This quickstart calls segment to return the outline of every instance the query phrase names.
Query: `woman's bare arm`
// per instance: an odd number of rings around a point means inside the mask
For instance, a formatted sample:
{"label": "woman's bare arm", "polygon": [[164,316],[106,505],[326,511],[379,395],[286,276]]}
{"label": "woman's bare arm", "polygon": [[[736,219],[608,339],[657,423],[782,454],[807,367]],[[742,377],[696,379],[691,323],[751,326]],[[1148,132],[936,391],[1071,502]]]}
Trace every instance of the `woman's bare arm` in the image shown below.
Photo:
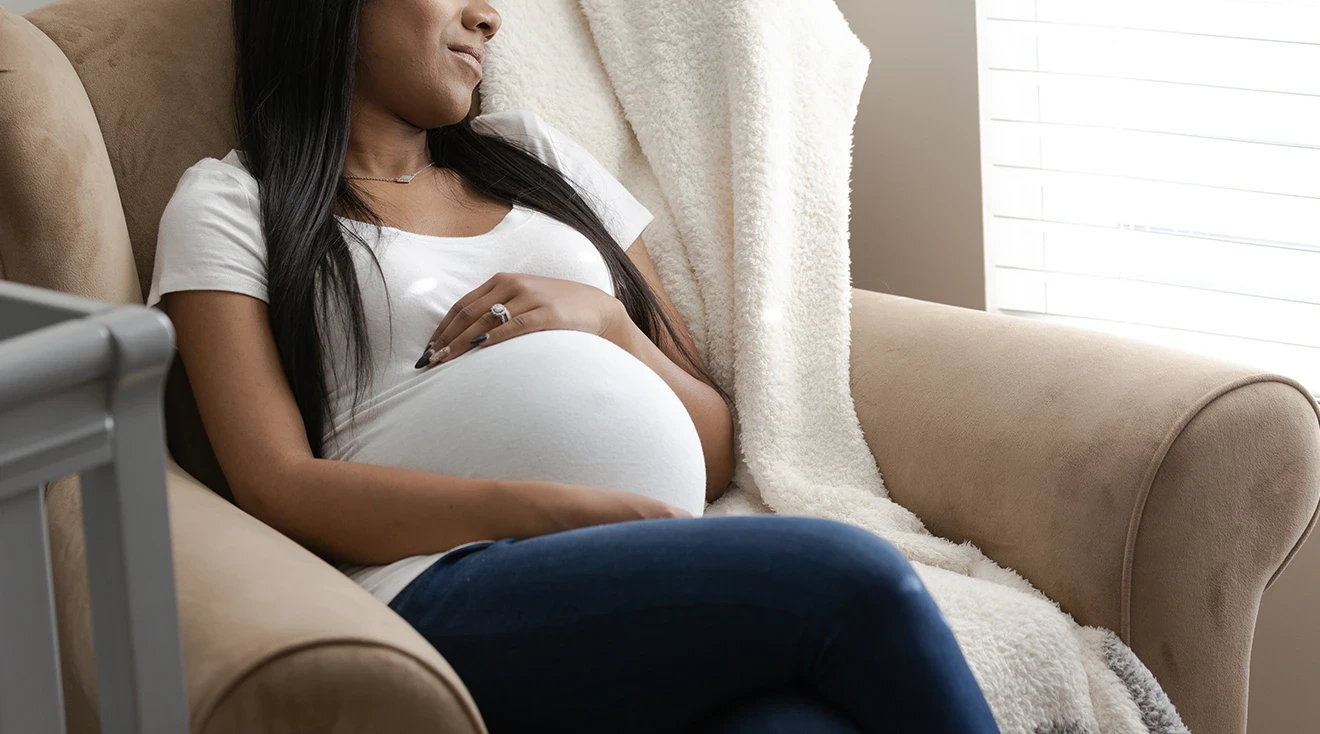
{"label": "woman's bare arm", "polygon": [[[632,329],[616,338],[619,345],[649,366],[671,387],[686,407],[700,436],[707,468],[706,501],[713,502],[725,492],[733,476],[735,461],[733,446],[733,423],[729,407],[717,391],[696,377],[681,354],[667,338],[661,338],[662,347],[657,347],[629,320]],[[682,341],[694,356],[697,352],[687,326],[666,292],[642,239],[640,237],[627,249],[627,254],[651,287]]]}
{"label": "woman's bare arm", "polygon": [[574,528],[626,520],[676,516],[677,509],[634,493],[557,483],[471,479],[375,465],[319,459],[313,455],[269,327],[266,303],[248,296],[220,291],[190,291],[167,294],[163,300],[176,329],[179,353],[185,365],[206,433],[240,507],[314,551],[352,563],[383,564],[413,555],[443,551],[473,540],[531,537]]}

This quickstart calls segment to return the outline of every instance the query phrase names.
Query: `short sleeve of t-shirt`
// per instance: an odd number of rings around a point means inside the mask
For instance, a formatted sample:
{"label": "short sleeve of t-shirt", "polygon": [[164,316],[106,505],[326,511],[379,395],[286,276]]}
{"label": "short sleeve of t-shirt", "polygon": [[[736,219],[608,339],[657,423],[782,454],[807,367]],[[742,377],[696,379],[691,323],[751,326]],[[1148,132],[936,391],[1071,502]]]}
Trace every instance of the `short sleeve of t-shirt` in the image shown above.
{"label": "short sleeve of t-shirt", "polygon": [[473,119],[473,128],[479,132],[496,136],[515,144],[537,157],[542,162],[557,169],[575,186],[602,221],[614,239],[625,250],[638,238],[653,219],[652,213],[643,205],[588,151],[567,135],[552,126],[534,111],[520,109],[503,112],[483,114]]}
{"label": "short sleeve of t-shirt", "polygon": [[159,228],[153,279],[146,305],[153,306],[167,293],[192,290],[217,290],[241,293],[267,302],[266,253],[259,212],[257,181],[238,163],[236,152],[231,154],[224,161],[208,158],[189,168],[182,177],[162,216]]}

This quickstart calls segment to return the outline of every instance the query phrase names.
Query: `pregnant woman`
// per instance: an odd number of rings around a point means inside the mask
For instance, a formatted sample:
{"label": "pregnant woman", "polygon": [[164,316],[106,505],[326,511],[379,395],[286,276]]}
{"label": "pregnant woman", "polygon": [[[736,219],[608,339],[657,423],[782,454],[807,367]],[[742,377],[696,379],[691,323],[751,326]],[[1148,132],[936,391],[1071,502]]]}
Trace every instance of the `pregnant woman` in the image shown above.
{"label": "pregnant woman", "polygon": [[859,529],[829,521],[780,517],[692,519],[729,484],[734,460],[728,397],[713,386],[640,238],[652,215],[585,150],[530,111],[468,116],[486,49],[502,21],[485,0],[234,0],[240,150],[200,161],[184,174],[163,215],[150,299],[168,310],[208,435],[239,506],[328,559],[420,631],[454,665],[494,732],[995,732],[996,724],[951,632],[911,566],[885,542]]}

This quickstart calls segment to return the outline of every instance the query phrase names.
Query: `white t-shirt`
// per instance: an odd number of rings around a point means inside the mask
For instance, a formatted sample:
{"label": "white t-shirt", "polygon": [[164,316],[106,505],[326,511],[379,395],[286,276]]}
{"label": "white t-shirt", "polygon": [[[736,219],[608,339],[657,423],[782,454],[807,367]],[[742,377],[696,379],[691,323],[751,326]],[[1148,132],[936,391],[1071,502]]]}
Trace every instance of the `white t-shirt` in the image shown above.
{"label": "white t-shirt", "polygon": [[[488,233],[472,237],[434,237],[340,219],[341,226],[356,228],[380,260],[384,284],[364,253],[356,253],[374,368],[374,383],[364,397],[355,425],[349,427],[352,372],[342,344],[328,349],[324,357],[334,425],[344,432],[326,446],[324,458],[401,467],[462,477],[563,482],[627,490],[658,498],[699,516],[704,507],[705,462],[696,428],[679,398],[655,372],[622,348],[596,335],[570,330],[541,331],[473,350],[449,362],[419,371],[413,367],[432,333],[453,303],[498,272],[525,273],[578,281],[615,294],[608,270],[598,250],[577,230],[516,204],[507,217]],[[259,212],[258,182],[245,169],[240,153],[232,152],[222,160],[204,159],[186,171],[162,216],[149,307],[167,292],[222,289],[267,301],[265,248]],[[513,141],[566,175],[591,204],[621,247],[628,248],[649,224],[653,216],[584,149],[530,111],[512,111],[475,117],[475,129]],[[442,554],[412,557],[384,566],[344,566],[344,572],[386,603]]]}

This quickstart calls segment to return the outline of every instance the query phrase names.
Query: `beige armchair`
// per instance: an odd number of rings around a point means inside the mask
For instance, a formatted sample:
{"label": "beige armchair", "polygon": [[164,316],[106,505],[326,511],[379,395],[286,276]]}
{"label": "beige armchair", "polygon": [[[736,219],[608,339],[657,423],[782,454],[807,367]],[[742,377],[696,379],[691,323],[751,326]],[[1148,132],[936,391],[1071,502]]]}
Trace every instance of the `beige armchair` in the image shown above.
{"label": "beige armchair", "polygon": [[[858,291],[854,293],[853,390],[864,429],[894,497],[918,513],[939,535],[975,542],[995,560],[1017,569],[1083,623],[1115,629],[1157,675],[1194,733],[1244,732],[1251,644],[1261,595],[1302,545],[1320,506],[1320,419],[1312,399],[1290,381],[1254,370],[1097,334]],[[0,9],[0,271],[4,278],[119,303],[140,302],[152,270],[156,222],[182,171],[203,156],[224,154],[235,142],[229,112],[231,54],[225,0],[65,0],[21,18]],[[323,561],[209,491],[224,484],[200,433],[182,372],[175,370],[169,396],[171,522],[191,719],[193,732],[482,732],[485,726],[460,680],[433,648],[393,613]],[[77,495],[71,480],[50,487],[49,505],[66,699],[71,732],[96,732],[95,693]]]}

